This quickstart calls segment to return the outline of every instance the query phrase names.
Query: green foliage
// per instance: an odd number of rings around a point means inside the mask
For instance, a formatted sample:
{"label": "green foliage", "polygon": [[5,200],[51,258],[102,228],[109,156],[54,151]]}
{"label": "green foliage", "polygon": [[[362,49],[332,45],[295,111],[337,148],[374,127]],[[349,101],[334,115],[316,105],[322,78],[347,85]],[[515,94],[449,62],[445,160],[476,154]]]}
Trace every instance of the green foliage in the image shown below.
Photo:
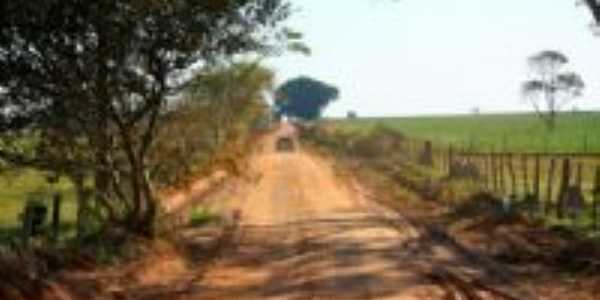
{"label": "green foliage", "polygon": [[209,211],[208,209],[200,207],[195,207],[191,212],[189,218],[189,225],[192,226],[200,226],[205,225],[218,219],[218,216]]}
{"label": "green foliage", "polygon": [[268,54],[286,45],[285,30],[280,26],[290,13],[289,4],[284,0],[203,1],[188,0],[172,1],[134,0],[80,1],[76,0],[50,1],[18,1],[0,2],[0,109],[0,159],[17,167],[28,167],[62,173],[81,182],[82,176],[94,177],[96,192],[93,199],[103,210],[96,215],[106,219],[108,223],[124,224],[133,231],[148,236],[152,235],[158,209],[152,183],[162,161],[149,159],[158,157],[156,144],[170,100],[181,91],[186,82],[185,75],[197,68],[236,55],[249,53]]}
{"label": "green foliage", "polygon": [[544,124],[534,114],[513,114],[424,117],[386,118],[379,118],[352,120],[340,120],[334,121],[339,130],[351,133],[365,132],[378,125],[382,125],[412,137],[431,140],[435,142],[452,143],[457,147],[468,148],[480,151],[489,151],[493,149],[497,151],[534,152],[600,152],[600,137],[597,133],[600,129],[600,113],[588,112],[562,113],[558,115],[557,124],[554,131],[549,131]]}
{"label": "green foliage", "polygon": [[547,125],[549,129],[554,130],[556,121],[556,114],[569,102],[573,99],[581,95],[585,85],[583,80],[579,74],[564,70],[569,61],[565,55],[557,51],[546,50],[538,53],[532,56],[527,60],[532,72],[531,78],[523,83],[522,88],[522,92],[525,97],[530,100],[534,107],[536,112]]}
{"label": "green foliage", "polygon": [[277,89],[276,94],[276,103],[279,114],[286,114],[284,115],[299,117],[306,120],[311,120],[318,119],[325,108],[339,97],[339,90],[335,87],[323,82],[307,77],[299,77],[286,82]]}
{"label": "green foliage", "polygon": [[302,40],[303,38],[303,34],[290,28],[286,28],[283,33],[286,39],[289,41],[287,47],[288,52],[294,53],[298,53],[307,56],[309,56],[313,53],[309,46],[305,44]]}
{"label": "green foliage", "polygon": [[216,140],[212,142],[217,146],[220,142],[221,134],[235,129],[236,124],[244,123],[253,120],[266,113],[267,104],[266,95],[273,90],[274,74],[271,70],[261,66],[259,61],[249,62],[243,61],[217,65],[207,68],[202,72],[196,75],[187,88],[187,104],[194,105],[207,113],[203,121],[204,125],[214,131]]}
{"label": "green foliage", "polygon": [[265,98],[272,88],[274,75],[271,70],[263,67],[257,62],[234,62],[209,67],[196,75],[185,91],[185,97],[165,114],[162,120],[163,126],[155,144],[155,150],[149,160],[156,165],[152,173],[161,187],[184,183],[191,174],[207,167],[226,156],[231,155],[230,151],[243,151],[245,147],[237,147],[248,135],[257,121],[267,115],[268,110]]}

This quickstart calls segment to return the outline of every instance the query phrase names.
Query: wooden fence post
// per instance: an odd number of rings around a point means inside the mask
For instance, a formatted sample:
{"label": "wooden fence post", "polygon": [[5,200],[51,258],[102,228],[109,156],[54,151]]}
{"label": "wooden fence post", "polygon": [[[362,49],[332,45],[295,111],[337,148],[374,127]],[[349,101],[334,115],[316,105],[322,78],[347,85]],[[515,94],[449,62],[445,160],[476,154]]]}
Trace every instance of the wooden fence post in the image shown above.
{"label": "wooden fence post", "polygon": [[546,191],[546,196],[545,215],[548,216],[553,202],[553,194],[554,186],[553,188],[554,180],[554,175],[556,166],[556,162],[554,158],[550,159],[550,164],[548,172]]}
{"label": "wooden fence post", "polygon": [[504,163],[505,159],[504,154],[500,154],[500,169],[499,167],[500,175],[500,183],[501,193],[504,195],[506,193],[505,176],[505,168]]}
{"label": "wooden fence post", "polygon": [[488,185],[487,183],[488,189],[488,191],[492,191],[493,189],[493,175],[492,160],[491,153],[489,153],[483,157],[487,166],[486,170],[486,174]]}
{"label": "wooden fence post", "polygon": [[494,192],[497,192],[499,188],[498,178],[498,174],[497,157],[496,153],[492,152],[491,156],[492,170],[493,182],[493,186]]}
{"label": "wooden fence post", "polygon": [[597,166],[595,172],[595,176],[593,194],[593,216],[594,230],[598,230],[598,206],[600,203],[600,166]]}
{"label": "wooden fence post", "polygon": [[485,191],[486,191],[489,189],[487,171],[488,173],[487,166],[487,160],[486,156],[481,156],[479,157],[480,167],[480,174],[483,186]]}
{"label": "wooden fence post", "polygon": [[444,163],[444,167],[443,171],[446,172],[449,170],[450,166],[450,151],[451,145],[448,145],[447,147],[441,150],[443,153],[444,158],[445,162]]}
{"label": "wooden fence post", "polygon": [[488,154],[484,156],[484,160],[487,167],[486,168],[486,173],[487,185],[488,191],[492,191],[493,189],[493,185],[492,166],[492,162],[491,153],[488,153]]}
{"label": "wooden fence post", "polygon": [[480,158],[481,166],[481,170],[480,174],[482,178],[483,182],[484,189],[487,191],[489,189],[489,185],[488,168],[488,161],[486,156],[481,156]]}
{"label": "wooden fence post", "polygon": [[[443,173],[445,169],[444,164],[445,166],[444,158],[445,160],[444,148],[443,150],[442,145],[437,143],[437,141],[434,141],[432,147],[433,145],[434,157],[434,166],[437,166],[441,173]],[[437,165],[436,163],[437,160]]]}
{"label": "wooden fence post", "polygon": [[533,181],[534,179],[533,188],[533,194],[534,198],[537,203],[539,209],[540,203],[540,155],[539,153],[535,155],[534,170],[534,176]]}
{"label": "wooden fence post", "polygon": [[516,197],[517,193],[517,189],[516,176],[514,167],[513,162],[513,158],[512,154],[508,154],[508,168],[511,184],[511,195],[512,197]]}
{"label": "wooden fence post", "polygon": [[565,204],[564,201],[565,195],[571,183],[571,162],[569,158],[565,158],[563,161],[561,177],[561,183],[558,201],[557,205],[557,218],[562,219],[564,218],[564,208]]}
{"label": "wooden fence post", "polygon": [[540,198],[540,155],[538,152],[535,156],[534,164],[533,193],[535,197],[539,200]]}
{"label": "wooden fence post", "polygon": [[452,174],[452,170],[454,158],[454,150],[452,144],[450,144],[448,150],[448,174],[450,175]]}
{"label": "wooden fence post", "polygon": [[529,187],[528,172],[527,155],[522,153],[521,158],[522,173],[523,179],[523,195],[526,196],[529,194]]}
{"label": "wooden fence post", "polygon": [[582,175],[583,177],[583,166],[582,162],[578,162],[576,172],[575,183],[578,188],[582,189],[583,180]]}
{"label": "wooden fence post", "polygon": [[425,141],[423,145],[424,147],[419,156],[420,163],[426,166],[432,167],[433,165],[433,151],[432,142],[430,141]]}

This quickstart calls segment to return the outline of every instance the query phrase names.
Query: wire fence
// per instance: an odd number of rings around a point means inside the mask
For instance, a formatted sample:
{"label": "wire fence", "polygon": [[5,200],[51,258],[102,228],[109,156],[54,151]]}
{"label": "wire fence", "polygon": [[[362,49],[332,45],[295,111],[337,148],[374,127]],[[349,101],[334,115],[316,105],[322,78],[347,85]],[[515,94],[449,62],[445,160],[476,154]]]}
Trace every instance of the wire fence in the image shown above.
{"label": "wire fence", "polygon": [[531,216],[538,216],[559,221],[568,220],[574,223],[590,225],[596,230],[600,229],[600,153],[526,153],[491,151],[487,152],[471,151],[448,144],[435,144],[430,141],[410,138],[405,141],[405,154],[411,161],[431,168],[450,178],[464,178],[474,180],[482,190],[490,193],[501,199],[507,207],[524,207]]}

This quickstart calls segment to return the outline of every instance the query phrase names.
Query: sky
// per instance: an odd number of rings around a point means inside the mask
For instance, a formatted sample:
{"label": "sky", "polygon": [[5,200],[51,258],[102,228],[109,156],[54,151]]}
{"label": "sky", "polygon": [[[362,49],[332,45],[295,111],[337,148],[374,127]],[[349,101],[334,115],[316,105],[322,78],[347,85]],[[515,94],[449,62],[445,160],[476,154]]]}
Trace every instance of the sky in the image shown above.
{"label": "sky", "polygon": [[350,109],[362,116],[397,116],[469,113],[477,106],[482,113],[524,111],[532,111],[532,105],[521,97],[520,88],[522,82],[528,78],[527,57],[543,50],[559,50],[570,58],[568,69],[580,73],[587,85],[584,95],[566,108],[572,109],[574,105],[581,110],[600,110],[600,36],[594,36],[591,26],[592,19],[585,7],[576,5],[577,0],[505,0],[501,1],[477,0],[291,0],[296,10],[288,22],[291,27],[304,33],[306,42],[312,50],[312,56],[306,57],[296,54],[288,54],[269,60],[268,64],[276,71],[278,83],[297,76],[306,75],[337,86],[340,90],[341,97],[325,111],[325,116],[344,116]]}

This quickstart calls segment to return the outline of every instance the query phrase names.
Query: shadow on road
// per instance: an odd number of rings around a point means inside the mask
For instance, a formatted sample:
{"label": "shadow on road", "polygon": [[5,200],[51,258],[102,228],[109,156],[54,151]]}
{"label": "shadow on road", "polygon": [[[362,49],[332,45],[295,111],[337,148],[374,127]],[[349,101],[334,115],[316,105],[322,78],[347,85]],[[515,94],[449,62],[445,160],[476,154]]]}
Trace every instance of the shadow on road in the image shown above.
{"label": "shadow on road", "polygon": [[452,252],[443,244],[428,236],[392,238],[378,234],[383,224],[390,220],[369,216],[336,218],[314,219],[275,225],[259,226],[247,225],[241,228],[236,237],[239,241],[224,249],[216,272],[207,273],[205,279],[190,286],[182,299],[303,299],[315,297],[326,299],[404,299],[407,295],[421,299],[442,299],[443,293],[430,278],[430,274],[441,266],[470,273],[504,286],[509,286],[520,277],[513,274],[498,281],[498,276],[485,265],[475,266],[463,256]]}

